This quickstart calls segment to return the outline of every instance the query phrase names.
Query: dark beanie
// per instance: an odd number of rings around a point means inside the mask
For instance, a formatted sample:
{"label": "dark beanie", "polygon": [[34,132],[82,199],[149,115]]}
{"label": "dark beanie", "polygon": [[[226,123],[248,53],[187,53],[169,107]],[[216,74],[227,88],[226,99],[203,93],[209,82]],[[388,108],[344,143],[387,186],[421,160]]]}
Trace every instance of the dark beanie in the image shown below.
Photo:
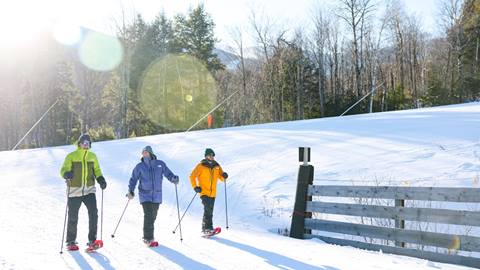
{"label": "dark beanie", "polygon": [[214,151],[210,148],[207,148],[205,151],[205,155],[204,156],[212,155],[215,156],[215,155]]}
{"label": "dark beanie", "polygon": [[85,141],[88,141],[90,144],[90,146],[92,142],[90,137],[89,134],[81,134],[78,139],[77,143],[78,145]]}

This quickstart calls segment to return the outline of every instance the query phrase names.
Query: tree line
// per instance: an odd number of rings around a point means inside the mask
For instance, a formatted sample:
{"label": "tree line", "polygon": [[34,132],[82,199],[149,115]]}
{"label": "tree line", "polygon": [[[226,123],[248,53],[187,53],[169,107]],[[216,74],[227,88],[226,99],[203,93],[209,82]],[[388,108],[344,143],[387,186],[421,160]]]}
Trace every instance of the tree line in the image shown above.
{"label": "tree line", "polygon": [[[234,126],[261,123],[307,119],[340,115],[357,102],[346,114],[353,114],[417,108],[478,100],[480,95],[479,51],[480,23],[480,0],[445,0],[438,2],[440,35],[433,35],[424,30],[419,16],[407,12],[401,1],[395,0],[380,3],[372,0],[337,0],[334,5],[326,7],[311,7],[310,26],[292,30],[274,22],[256,9],[250,11],[248,25],[231,27],[231,46],[227,52],[216,49],[215,23],[202,4],[190,9],[187,14],[178,14],[170,18],[161,13],[148,23],[138,14],[130,18],[124,13],[114,21],[116,35],[123,48],[123,60],[114,70],[98,71],[86,67],[77,54],[78,46],[61,46],[47,34],[40,36],[33,46],[18,47],[15,51],[0,51],[3,60],[0,64],[0,130],[0,150],[10,150],[50,106],[55,104],[21,144],[21,148],[28,148],[70,144],[83,132],[89,132],[95,141],[183,131],[190,127],[217,105],[222,104],[212,113],[215,127]],[[201,121],[193,128],[202,129],[207,127],[206,121]],[[249,38],[254,40],[253,48],[249,43]]]}

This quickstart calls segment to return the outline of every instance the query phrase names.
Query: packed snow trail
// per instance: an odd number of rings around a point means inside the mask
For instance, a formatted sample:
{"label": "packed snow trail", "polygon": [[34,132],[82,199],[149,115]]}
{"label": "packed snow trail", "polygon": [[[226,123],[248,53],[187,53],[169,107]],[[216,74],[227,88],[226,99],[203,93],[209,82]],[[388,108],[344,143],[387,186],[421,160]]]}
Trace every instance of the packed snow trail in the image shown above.
{"label": "packed snow trail", "polygon": [[[91,150],[96,153],[108,185],[104,195],[105,206],[103,235],[104,247],[91,255],[83,252],[87,238],[88,222],[86,208],[82,206],[79,213],[78,236],[80,251],[59,253],[66,199],[64,182],[59,175],[59,169],[66,155],[75,149],[73,145],[40,149],[0,152],[0,170],[2,174],[0,202],[0,269],[37,269],[46,267],[56,269],[333,269],[468,269],[464,267],[428,262],[423,260],[325,244],[314,240],[303,241],[280,236],[276,231],[288,228],[293,207],[298,165],[297,146],[312,146],[312,163],[315,167],[315,181],[325,183],[351,184],[353,180],[365,184],[380,182],[397,182],[401,184],[429,186],[455,186],[478,187],[478,175],[480,168],[480,103],[472,103],[457,106],[291,122],[163,135],[94,143]],[[197,197],[182,222],[183,242],[172,231],[178,222],[174,185],[167,181],[163,183],[163,203],[160,207],[155,228],[155,236],[161,246],[147,249],[141,240],[142,234],[143,212],[136,196],[131,202],[114,237],[110,237],[127,202],[125,195],[132,168],[139,162],[141,149],[146,145],[151,145],[159,159],[164,160],[174,173],[180,175],[178,190],[181,213],[194,195],[188,179],[190,172],[203,157],[204,148],[211,147],[216,151],[216,159],[230,176],[228,180],[228,208],[230,230],[226,230],[223,184],[219,182],[214,214],[214,226],[222,226],[222,233],[211,239],[201,238],[201,202]],[[101,193],[98,188],[97,200],[99,207]]]}

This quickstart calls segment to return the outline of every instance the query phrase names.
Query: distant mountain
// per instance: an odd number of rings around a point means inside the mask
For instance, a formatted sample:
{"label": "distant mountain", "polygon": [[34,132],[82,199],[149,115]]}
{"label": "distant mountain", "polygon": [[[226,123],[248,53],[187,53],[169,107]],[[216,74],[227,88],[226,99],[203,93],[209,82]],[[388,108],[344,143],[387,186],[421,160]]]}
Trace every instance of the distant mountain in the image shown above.
{"label": "distant mountain", "polygon": [[[217,54],[217,55],[220,60],[225,66],[227,70],[232,70],[237,68],[240,63],[240,59],[239,56],[225,50],[216,48],[215,50],[214,48],[214,53]],[[260,61],[258,59],[249,57],[246,56],[244,61],[246,66],[251,66],[256,64]]]}
{"label": "distant mountain", "polygon": [[226,69],[235,69],[238,65],[240,61],[239,57],[234,54],[221,49],[214,49],[213,53],[214,52],[217,55],[221,62],[221,63],[225,65]]}

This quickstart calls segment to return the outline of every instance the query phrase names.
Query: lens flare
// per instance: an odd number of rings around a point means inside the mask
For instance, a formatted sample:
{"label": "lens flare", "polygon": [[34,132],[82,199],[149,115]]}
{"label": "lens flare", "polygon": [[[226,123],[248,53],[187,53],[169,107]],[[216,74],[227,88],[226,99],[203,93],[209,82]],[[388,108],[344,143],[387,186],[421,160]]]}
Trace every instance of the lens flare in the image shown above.
{"label": "lens flare", "polygon": [[454,236],[450,244],[449,249],[450,250],[458,250],[460,249],[461,241],[459,237],[458,236]]}
{"label": "lens flare", "polygon": [[154,61],[144,73],[141,83],[139,100],[142,111],[148,116],[151,121],[170,130],[185,130],[208,112],[216,104],[217,91],[217,87],[214,79],[203,63],[194,57],[185,54],[175,55],[170,54]]}
{"label": "lens flare", "polygon": [[96,32],[88,32],[81,44],[79,50],[79,57],[81,62],[90,69],[98,71],[110,71],[116,68],[121,62],[123,58],[123,48],[120,42],[117,38]]}
{"label": "lens flare", "polygon": [[472,182],[474,186],[478,186],[480,181],[479,180],[479,176],[477,175],[473,177]]}
{"label": "lens flare", "polygon": [[73,45],[77,44],[80,40],[81,38],[82,32],[80,27],[74,24],[64,21],[62,22],[57,22],[54,26],[53,31],[53,35],[56,40],[60,43],[66,45]]}

